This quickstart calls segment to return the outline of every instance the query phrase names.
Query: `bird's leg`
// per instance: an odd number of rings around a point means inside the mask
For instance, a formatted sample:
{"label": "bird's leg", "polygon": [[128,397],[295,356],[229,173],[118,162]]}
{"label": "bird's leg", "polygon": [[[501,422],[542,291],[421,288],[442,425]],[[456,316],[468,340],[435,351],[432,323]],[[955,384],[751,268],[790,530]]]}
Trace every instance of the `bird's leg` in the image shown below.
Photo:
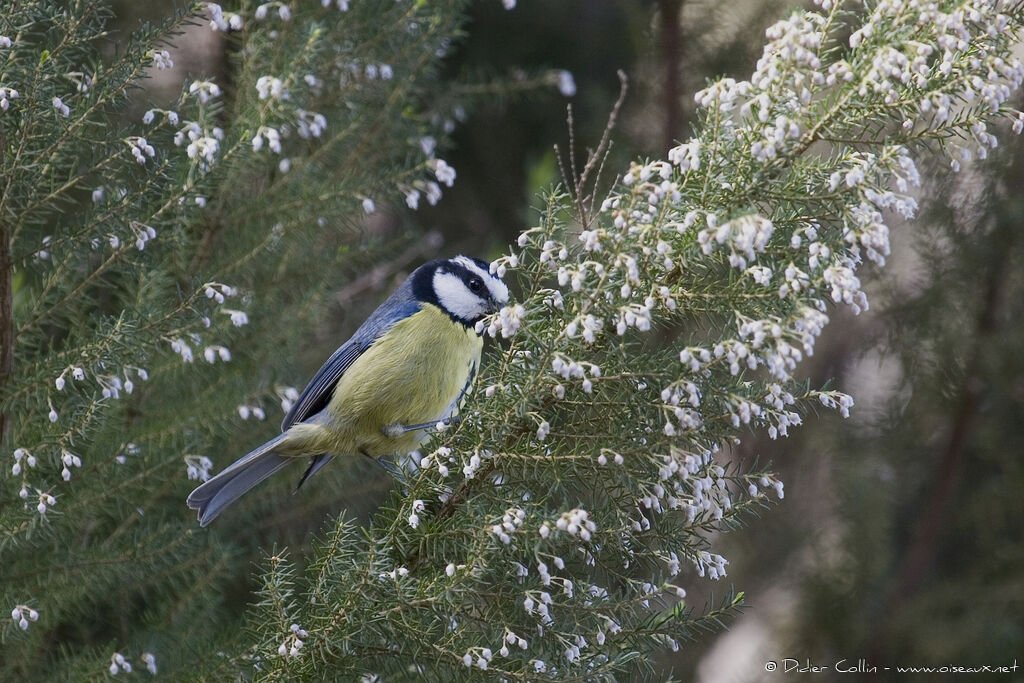
{"label": "bird's leg", "polygon": [[396,439],[402,436],[408,429],[403,425],[395,423],[397,424],[386,425],[381,428],[382,433],[387,437],[391,439]]}
{"label": "bird's leg", "polygon": [[446,427],[459,422],[459,416],[454,416],[441,420],[407,426],[398,423],[382,427],[382,431],[384,435],[390,438],[395,439],[410,431],[435,428],[438,424],[442,424]]}

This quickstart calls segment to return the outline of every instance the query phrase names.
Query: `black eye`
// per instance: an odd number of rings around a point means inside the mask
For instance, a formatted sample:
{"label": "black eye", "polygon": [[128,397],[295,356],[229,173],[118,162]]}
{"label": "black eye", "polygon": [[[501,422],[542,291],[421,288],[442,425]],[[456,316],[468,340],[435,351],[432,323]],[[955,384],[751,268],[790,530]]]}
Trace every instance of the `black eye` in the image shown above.
{"label": "black eye", "polygon": [[484,285],[481,279],[475,277],[469,280],[468,285],[471,291],[475,293],[479,293],[483,288]]}

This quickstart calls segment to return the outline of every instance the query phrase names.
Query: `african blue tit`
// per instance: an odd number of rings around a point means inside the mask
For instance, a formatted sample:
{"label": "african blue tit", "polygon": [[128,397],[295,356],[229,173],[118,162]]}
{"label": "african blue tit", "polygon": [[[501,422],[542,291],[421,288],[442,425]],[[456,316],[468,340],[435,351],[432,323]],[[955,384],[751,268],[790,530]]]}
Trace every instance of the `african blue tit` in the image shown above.
{"label": "african blue tit", "polygon": [[197,510],[201,527],[210,523],[223,509],[266,478],[300,458],[311,459],[299,485],[337,455],[361,454],[375,458],[412,451],[428,438],[428,428],[455,415],[475,379],[484,341],[474,326],[484,316],[508,301],[509,293],[504,281],[491,273],[487,261],[460,256],[428,262],[415,270],[370,316],[346,343],[340,346],[315,375],[284,418],[281,434],[248,453],[193,491],[186,500],[189,507]]}

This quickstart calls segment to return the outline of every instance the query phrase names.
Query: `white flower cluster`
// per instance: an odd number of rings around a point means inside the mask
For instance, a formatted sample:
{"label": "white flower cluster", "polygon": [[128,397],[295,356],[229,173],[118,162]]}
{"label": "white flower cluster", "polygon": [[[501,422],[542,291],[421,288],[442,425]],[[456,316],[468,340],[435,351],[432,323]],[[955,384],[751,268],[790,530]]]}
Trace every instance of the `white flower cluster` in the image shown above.
{"label": "white flower cluster", "polygon": [[19,98],[20,96],[19,92],[13,88],[5,86],[0,86],[0,112],[9,110],[10,105],[10,101]]}
{"label": "white flower cluster", "polygon": [[418,210],[420,198],[424,192],[428,203],[432,206],[437,204],[443,195],[443,193],[438,183],[431,181],[426,181],[416,180],[413,185],[405,190],[405,200],[408,207],[413,210]]}
{"label": "white flower cluster", "polygon": [[506,628],[503,645],[499,650],[499,654],[504,657],[509,656],[510,651],[508,646],[511,645],[517,646],[520,650],[525,650],[528,648],[528,644],[527,640],[518,635],[514,632]]}
{"label": "white flower cluster", "polygon": [[[180,355],[183,362],[191,364],[194,360],[194,356],[192,348],[188,342],[180,338],[167,339],[171,347],[172,351]],[[193,343],[199,343],[201,340],[198,335],[194,334],[189,335],[190,339]]]}
{"label": "white flower cluster", "polygon": [[11,469],[12,475],[18,476],[23,470],[22,463],[29,468],[33,468],[37,465],[37,460],[33,454],[26,448],[16,448],[13,452],[14,463]]}
{"label": "white flower cluster", "polygon": [[623,465],[625,461],[624,457],[619,453],[617,453],[608,449],[601,449],[596,459],[597,463],[602,467],[608,465],[608,456],[611,455],[613,462],[617,465]]}
{"label": "white flower cluster", "polygon": [[567,70],[560,70],[556,72],[556,84],[559,91],[564,97],[573,97],[576,93],[577,89],[573,74]]}
{"label": "white flower cluster", "polygon": [[156,69],[161,70],[165,70],[173,68],[174,64],[170,54],[167,50],[154,50],[152,53],[152,61]]}
{"label": "white flower cluster", "polygon": [[[111,657],[108,669],[109,673],[113,676],[121,672],[128,673],[133,673],[133,667],[130,661],[121,653],[114,652]],[[153,675],[157,674],[157,669],[155,661],[155,657],[152,653],[144,652],[140,657],[148,672]]]}
{"label": "white flower cluster", "polygon": [[287,386],[277,388],[277,392],[281,400],[281,408],[284,413],[288,413],[299,398],[300,395],[298,390],[295,387]]}
{"label": "white flower cluster", "polygon": [[190,83],[188,90],[189,95],[196,97],[201,104],[206,104],[215,98],[219,97],[222,93],[220,87],[215,83],[208,80],[202,81],[194,81]]}
{"label": "white flower cluster", "polygon": [[[683,429],[699,429],[702,424],[700,413],[696,411],[701,407],[700,389],[693,382],[684,380],[671,383],[661,391],[662,407],[666,414],[671,413]],[[663,430],[667,436],[673,436],[676,432],[676,425],[667,418]],[[681,406],[681,402],[686,404]],[[684,393],[686,397],[684,402]]]}
{"label": "white flower cluster", "polygon": [[[489,647],[475,647],[468,649],[461,659],[464,666],[469,667],[474,665],[481,670],[486,670],[495,655]],[[515,645],[524,651],[528,646],[527,641],[517,635],[512,631],[506,628],[501,647],[498,651],[498,655],[502,657],[508,657],[510,653],[509,645]]]}
{"label": "white flower cluster", "polygon": [[[578,333],[583,340],[589,343],[594,343],[603,326],[603,321],[592,314],[587,313],[572,320],[563,328],[565,336],[571,339],[575,337]],[[599,370],[594,376],[600,376]]]}
{"label": "white flower cluster", "polygon": [[30,621],[37,621],[39,617],[38,611],[23,604],[19,604],[14,607],[11,612],[11,618],[13,622],[17,623],[21,630],[27,630],[29,626]]}
{"label": "white flower cluster", "polygon": [[[602,373],[600,366],[594,363],[587,361],[578,362],[561,353],[555,353],[552,359],[551,366],[552,371],[564,380],[581,380],[580,387],[587,394],[593,393],[593,380],[601,377]],[[565,387],[561,384],[556,384],[553,389],[554,395],[561,400],[565,394]],[[569,338],[574,337],[574,331],[569,328],[575,323],[571,322],[564,331]],[[591,329],[596,330],[596,325]],[[587,339],[588,342],[593,340]]]}
{"label": "white flower cluster", "polygon": [[128,146],[135,160],[140,164],[145,164],[147,157],[152,158],[155,156],[155,149],[147,141],[145,137],[133,136],[125,139],[124,141]]}
{"label": "white flower cluster", "polygon": [[685,173],[691,170],[699,170],[700,164],[701,144],[699,140],[692,140],[686,143],[683,143],[669,150],[667,157],[669,162],[677,166],[681,172]]}
{"label": "white flower cluster", "polygon": [[[420,179],[414,180],[411,184],[401,185],[400,189],[404,192],[406,205],[413,210],[418,209],[421,196],[425,196],[430,205],[436,205],[443,195],[441,184],[451,187],[456,179],[456,170],[445,161],[434,157],[437,142],[436,138],[430,135],[419,138],[418,143],[420,149],[427,159],[423,167],[433,172],[436,182]],[[377,66],[371,65],[367,67],[367,77],[376,78],[378,74]],[[382,78],[386,67],[388,74],[387,78],[391,78],[391,66],[381,65],[380,72]]]}
{"label": "white flower cluster", "polygon": [[206,8],[210,16],[210,21],[209,26],[211,30],[224,32],[241,30],[243,27],[243,22],[242,18],[239,14],[232,12],[225,12],[219,4],[211,2],[206,2]]}
{"label": "white flower cluster", "polygon": [[408,576],[409,572],[408,568],[401,566],[388,572],[383,572],[378,575],[381,580],[396,580],[400,578],[404,578]]}
{"label": "white flower cluster", "polygon": [[495,524],[490,527],[490,533],[497,537],[503,544],[508,545],[511,543],[511,535],[522,526],[526,516],[525,511],[519,508],[509,508],[504,514],[500,523]]}
{"label": "white flower cluster", "polygon": [[701,550],[697,552],[694,561],[697,568],[698,575],[702,577],[706,575],[714,581],[727,576],[725,567],[728,563],[727,559],[720,555]]}
{"label": "white flower cluster", "polygon": [[281,20],[286,21],[291,20],[291,10],[289,6],[283,2],[275,1],[265,3],[258,5],[254,13],[254,18],[261,21],[265,19],[271,11],[276,10],[276,14]]}
{"label": "white flower cluster", "polygon": [[52,240],[52,235],[47,235],[42,238],[42,248],[35,252],[33,256],[39,260],[45,260],[49,259],[50,255],[48,248]]}
{"label": "white flower cluster", "polygon": [[[378,78],[382,80],[391,80],[394,75],[393,68],[388,64],[367,64],[363,72],[368,80],[377,80]],[[354,69],[358,70],[358,65],[353,65]]]}
{"label": "white flower cluster", "polygon": [[780,435],[788,437],[788,427],[801,425],[802,419],[798,413],[787,410],[787,406],[793,405],[796,401],[793,395],[776,383],[768,385],[768,392],[762,398],[766,407],[765,411],[769,418],[770,425],[768,431],[769,437],[774,440]]}
{"label": "white flower cluster", "polygon": [[433,170],[438,182],[443,184],[449,187],[453,186],[456,176],[456,172],[454,168],[449,165],[442,159],[433,159],[430,164]]}
{"label": "white flower cluster", "polygon": [[300,138],[305,139],[321,137],[327,126],[326,118],[322,114],[305,110],[300,108],[296,110],[297,121],[296,122],[296,129]]}
{"label": "white flower cluster", "polygon": [[218,358],[222,361],[227,362],[231,361],[231,354],[229,349],[221,345],[210,345],[204,348],[204,357],[207,363],[212,364],[216,362]]}
{"label": "white flower cluster", "polygon": [[61,462],[63,467],[61,473],[62,479],[65,481],[69,481],[71,477],[71,472],[70,467],[80,468],[82,466],[82,462],[79,456],[71,452],[66,449],[62,448]]}
{"label": "white flower cluster", "polygon": [[124,450],[115,457],[115,461],[119,464],[126,464],[128,455],[137,455],[140,451],[139,446],[134,443],[130,442],[125,445]]}
{"label": "white flower cluster", "polygon": [[[549,605],[553,605],[553,599],[550,593],[546,591],[535,591],[531,590],[526,592],[526,596],[522,604],[524,609],[527,613],[532,615],[536,612],[545,626],[549,626],[554,623],[550,613]],[[533,596],[536,596],[536,601]]]}
{"label": "white flower cluster", "polygon": [[[152,124],[156,117],[156,113],[162,113],[169,124],[176,125],[179,123],[179,115],[176,111],[154,108],[146,111],[142,118],[142,122],[147,125]],[[95,197],[94,197],[94,201],[98,201]]]}
{"label": "white flower cluster", "polygon": [[54,109],[64,117],[68,117],[70,114],[70,110],[68,105],[63,102],[62,98],[56,96],[52,98],[51,103]]}
{"label": "white flower cluster", "polygon": [[[183,127],[175,133],[173,140],[175,146],[181,146],[187,138],[189,142],[186,148],[186,154],[188,158],[196,161],[201,172],[208,172],[216,160],[220,147],[220,143],[224,138],[224,132],[219,126],[205,129],[198,123],[194,121],[185,121]],[[216,88],[219,95],[219,88],[212,84]],[[207,90],[196,90],[201,93]],[[169,122],[172,117],[168,116]]]}
{"label": "white flower cluster", "polygon": [[721,520],[732,507],[732,501],[724,468],[714,462],[713,451],[709,450],[700,455],[674,451],[669,455],[659,457],[658,482],[651,486],[636,500],[638,514],[631,525],[634,532],[641,533],[648,531],[650,527],[649,515],[641,512],[641,507],[650,513],[659,514],[669,510],[684,511],[689,523],[699,520]]}
{"label": "white flower cluster", "polygon": [[475,661],[477,667],[482,670],[487,670],[489,663],[493,657],[492,651],[488,648],[474,648],[464,654],[462,658],[462,662],[464,666],[469,667],[473,665]]}
{"label": "white flower cluster", "polygon": [[282,149],[280,132],[275,128],[267,126],[260,126],[251,141],[252,149],[254,152],[258,152],[262,149],[265,141],[270,150],[275,153],[280,154]]}
{"label": "white flower cluster", "polygon": [[826,407],[837,410],[844,417],[849,417],[849,409],[853,406],[854,402],[852,397],[844,393],[836,391],[811,391],[810,395],[818,398],[821,404]]}
{"label": "white flower cluster", "polygon": [[278,654],[283,657],[294,658],[298,656],[304,644],[303,638],[308,638],[308,632],[297,624],[293,623],[289,628],[290,632],[278,648]]}
{"label": "white flower cluster", "polygon": [[554,523],[545,521],[538,530],[540,537],[547,538],[551,533],[553,528],[578,537],[584,541],[589,541],[596,530],[596,524],[589,517],[589,513],[583,509],[575,508],[561,514]]}
{"label": "white flower cluster", "polygon": [[260,100],[274,99],[276,100],[285,99],[289,99],[290,95],[284,90],[283,83],[279,78],[265,75],[258,78],[255,86]]}
{"label": "white flower cluster", "polygon": [[774,225],[770,220],[755,214],[745,215],[720,224],[715,214],[707,214],[706,219],[707,227],[698,233],[697,240],[704,254],[711,254],[717,245],[728,247],[730,253],[728,259],[731,266],[742,269],[746,268],[748,263],[754,261],[757,253],[763,253],[774,231]]}
{"label": "white flower cluster", "polygon": [[410,527],[415,528],[419,527],[420,520],[419,513],[423,512],[425,508],[425,502],[421,499],[415,499],[412,504],[412,511],[408,517],[407,521]]}
{"label": "white flower cluster", "polygon": [[514,336],[519,330],[526,315],[526,308],[518,303],[505,306],[494,316],[486,320],[482,320],[476,323],[476,333],[484,333],[493,338],[500,333],[503,339]]}
{"label": "white flower cluster", "polygon": [[116,675],[120,672],[131,673],[133,669],[132,665],[122,653],[114,652],[111,657],[111,662],[108,670],[111,675]]}
{"label": "white flower cluster", "polygon": [[203,291],[206,298],[214,300],[218,304],[223,304],[227,297],[231,297],[236,295],[237,291],[230,286],[218,283],[209,283],[204,286]]}
{"label": "white flower cluster", "polygon": [[[57,501],[54,496],[53,496],[47,492],[37,490],[37,501],[36,510],[41,515],[45,515],[49,507],[55,506]],[[27,499],[29,495],[27,487],[24,484],[19,492],[19,497],[23,499]]]}
{"label": "white flower cluster", "polygon": [[432,453],[422,458],[419,465],[422,470],[427,470],[435,466],[441,477],[447,477],[449,473],[449,465],[453,465],[458,461],[449,447],[441,446]]}
{"label": "white flower cluster", "polygon": [[[492,454],[488,451],[476,451],[470,456],[468,461],[462,468],[463,474],[466,479],[474,479],[478,470],[481,466],[485,458],[489,458]],[[438,466],[439,472],[442,464],[438,462]],[[439,426],[444,424],[439,422]]]}
{"label": "white flower cluster", "polygon": [[[775,490],[777,496],[780,500],[784,498],[784,483],[779,479],[766,476],[761,476],[758,481],[763,489],[772,488]],[[758,487],[757,483],[751,482],[748,486],[747,491],[750,497],[761,497],[762,493]]]}
{"label": "white flower cluster", "polygon": [[247,314],[243,311],[233,309],[223,308],[221,312],[230,316],[231,324],[237,327],[245,326],[249,321]]}
{"label": "white flower cluster", "polygon": [[266,417],[265,412],[260,406],[239,405],[236,410],[239,416],[242,420],[247,420],[251,417],[259,421],[263,421]]}
{"label": "white flower cluster", "polygon": [[209,479],[213,464],[211,460],[205,456],[188,454],[183,457],[186,467],[186,473],[188,480],[193,480],[201,482],[205,482]]}

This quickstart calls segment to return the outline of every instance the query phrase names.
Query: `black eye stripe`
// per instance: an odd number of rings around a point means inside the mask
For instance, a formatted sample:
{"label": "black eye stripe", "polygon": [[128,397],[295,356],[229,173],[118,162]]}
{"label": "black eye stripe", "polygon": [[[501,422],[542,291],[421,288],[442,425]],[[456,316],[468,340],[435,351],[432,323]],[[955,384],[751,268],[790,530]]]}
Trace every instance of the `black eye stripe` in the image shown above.
{"label": "black eye stripe", "polygon": [[479,268],[479,272],[469,267],[464,263],[451,259],[437,266],[440,271],[453,274],[459,277],[470,292],[481,297],[490,292],[488,283],[488,279],[493,277],[489,272],[489,263],[478,259],[466,259]]}

